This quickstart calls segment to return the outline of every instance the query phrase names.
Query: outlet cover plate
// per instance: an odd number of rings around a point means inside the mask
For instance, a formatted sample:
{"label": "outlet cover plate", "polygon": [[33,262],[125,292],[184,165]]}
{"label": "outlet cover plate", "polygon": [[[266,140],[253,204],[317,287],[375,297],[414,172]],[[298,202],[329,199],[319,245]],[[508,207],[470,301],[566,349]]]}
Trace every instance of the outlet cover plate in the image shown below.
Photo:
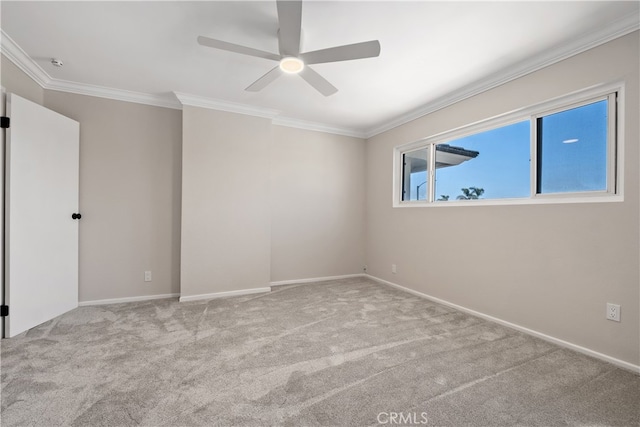
{"label": "outlet cover plate", "polygon": [[621,309],[620,305],[617,304],[607,303],[606,314],[606,318],[613,321],[620,322],[620,314]]}

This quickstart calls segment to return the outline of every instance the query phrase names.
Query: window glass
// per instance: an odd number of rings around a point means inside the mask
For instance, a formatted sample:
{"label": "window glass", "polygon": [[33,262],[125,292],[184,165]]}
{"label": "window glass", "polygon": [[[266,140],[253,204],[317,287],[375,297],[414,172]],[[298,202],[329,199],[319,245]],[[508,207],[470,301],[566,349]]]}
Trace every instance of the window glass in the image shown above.
{"label": "window glass", "polygon": [[403,202],[425,201],[406,205],[425,206],[432,204],[447,205],[447,201],[471,200],[475,199],[498,200],[496,204],[523,203],[503,199],[528,199],[535,203],[560,203],[599,200],[591,196],[607,197],[619,195],[616,166],[620,161],[616,139],[617,91],[606,92],[602,88],[585,93],[573,94],[480,122],[429,137],[395,149],[394,158],[403,163],[395,168],[394,185],[394,207]]}
{"label": "window glass", "polygon": [[602,191],[607,189],[607,146],[608,100],[603,100],[594,103],[542,117],[537,119],[537,129],[538,135],[537,148],[538,152],[537,179],[537,193],[548,193]]}
{"label": "window glass", "polygon": [[425,147],[417,150],[407,152],[403,154],[402,197],[402,201],[417,200],[427,200],[428,196],[428,189],[427,176],[429,160],[429,148]]}
{"label": "window glass", "polygon": [[530,120],[521,122],[457,139],[444,144],[436,144],[436,164],[435,201],[482,199],[517,198],[529,197],[531,191],[530,182]]}

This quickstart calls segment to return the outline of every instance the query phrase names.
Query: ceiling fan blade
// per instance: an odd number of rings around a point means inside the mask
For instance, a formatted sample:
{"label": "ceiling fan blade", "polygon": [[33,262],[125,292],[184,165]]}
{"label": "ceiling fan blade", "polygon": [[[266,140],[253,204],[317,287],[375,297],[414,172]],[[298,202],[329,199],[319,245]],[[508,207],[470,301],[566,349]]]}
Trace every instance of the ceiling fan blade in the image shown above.
{"label": "ceiling fan blade", "polygon": [[305,66],[303,70],[299,73],[302,78],[313,87],[325,96],[329,96],[337,92],[339,90],[336,88],[323,77],[308,66]]}
{"label": "ceiling fan blade", "polygon": [[302,16],[302,4],[301,0],[277,0],[277,8],[279,23],[279,51],[282,56],[298,56],[300,52],[301,24]]}
{"label": "ceiling fan blade", "polygon": [[245,89],[246,91],[257,92],[261,90],[274,81],[283,73],[278,65],[265,74]]}
{"label": "ceiling fan blade", "polygon": [[380,52],[380,44],[378,40],[370,41],[335,47],[305,53],[299,56],[306,64],[312,64],[332,62],[342,61],[366,58],[379,56]]}
{"label": "ceiling fan blade", "polygon": [[197,40],[199,44],[205,46],[241,54],[257,57],[278,61],[282,58],[279,55],[231,43],[223,41],[202,36],[199,36]]}

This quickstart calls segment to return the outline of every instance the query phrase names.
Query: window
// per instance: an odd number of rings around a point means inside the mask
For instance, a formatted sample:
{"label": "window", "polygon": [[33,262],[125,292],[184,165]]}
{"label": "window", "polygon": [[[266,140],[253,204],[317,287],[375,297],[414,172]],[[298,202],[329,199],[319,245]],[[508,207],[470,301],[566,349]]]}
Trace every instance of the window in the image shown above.
{"label": "window", "polygon": [[537,173],[537,194],[551,193],[601,191],[607,191],[607,175],[608,155],[607,151],[608,115],[608,100],[604,99],[593,103],[537,118],[537,152],[538,156]]}
{"label": "window", "polygon": [[425,147],[420,149],[411,151],[403,154],[403,183],[402,200],[405,201],[427,200],[427,176],[429,153],[430,147]]}
{"label": "window", "polygon": [[616,195],[616,142],[617,96],[622,89],[618,87],[603,92],[576,95],[451,131],[417,142],[396,148],[396,162],[400,161],[395,180],[399,193],[394,198],[396,205],[438,205],[457,204],[469,200],[524,200],[559,201],[599,195]]}
{"label": "window", "polygon": [[529,160],[530,156],[530,121],[523,121],[514,124],[478,133],[452,141],[448,144],[436,144],[436,161],[435,181],[436,201],[466,200],[480,198],[507,198],[528,197],[530,190]]}

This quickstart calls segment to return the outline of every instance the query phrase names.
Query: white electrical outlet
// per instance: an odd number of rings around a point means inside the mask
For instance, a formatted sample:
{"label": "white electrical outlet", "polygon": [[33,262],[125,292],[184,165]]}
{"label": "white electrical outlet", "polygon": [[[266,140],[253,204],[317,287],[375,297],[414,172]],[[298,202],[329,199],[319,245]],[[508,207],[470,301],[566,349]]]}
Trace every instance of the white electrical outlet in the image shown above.
{"label": "white electrical outlet", "polygon": [[621,306],[616,304],[608,303],[607,302],[606,309],[606,318],[609,320],[620,322],[621,310]]}
{"label": "white electrical outlet", "polygon": [[144,274],[144,281],[147,282],[151,282],[152,280],[152,275],[151,271],[145,271]]}
{"label": "white electrical outlet", "polygon": [[398,273],[397,272],[397,269],[396,264],[392,264],[391,268],[391,272],[394,274]]}

